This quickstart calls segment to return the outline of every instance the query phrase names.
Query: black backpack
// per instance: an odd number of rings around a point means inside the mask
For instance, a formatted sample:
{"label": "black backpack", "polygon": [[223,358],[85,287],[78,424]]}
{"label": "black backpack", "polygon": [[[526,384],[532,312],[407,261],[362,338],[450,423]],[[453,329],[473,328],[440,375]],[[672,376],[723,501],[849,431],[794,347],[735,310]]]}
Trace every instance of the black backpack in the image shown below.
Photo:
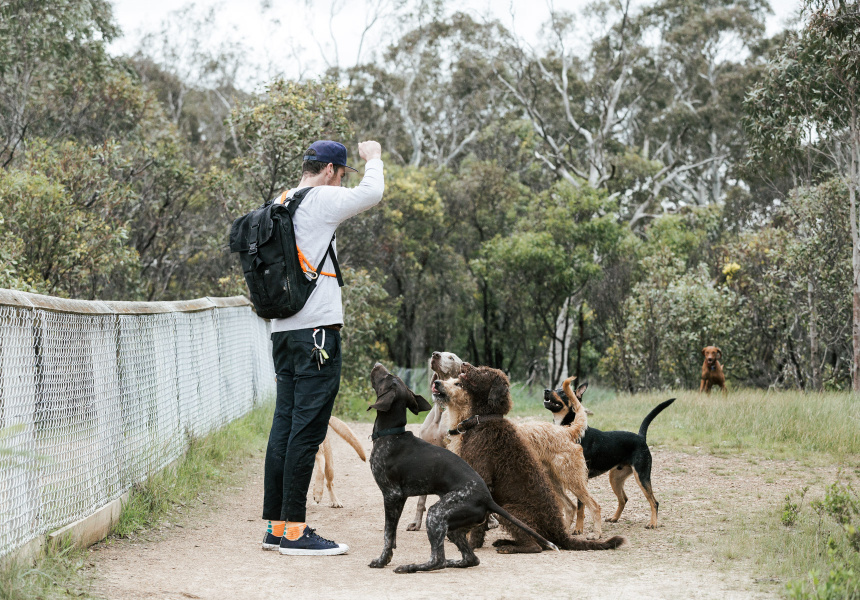
{"label": "black backpack", "polygon": [[230,229],[230,252],[238,252],[251,300],[259,316],[266,319],[291,317],[300,311],[315,288],[327,255],[331,256],[339,285],[344,286],[339,266],[333,247],[334,236],[316,269],[307,271],[313,274],[310,280],[306,277],[299,258],[293,222],[295,212],[310,189],[310,187],[299,190],[282,204],[269,201],[263,206],[235,220]]}

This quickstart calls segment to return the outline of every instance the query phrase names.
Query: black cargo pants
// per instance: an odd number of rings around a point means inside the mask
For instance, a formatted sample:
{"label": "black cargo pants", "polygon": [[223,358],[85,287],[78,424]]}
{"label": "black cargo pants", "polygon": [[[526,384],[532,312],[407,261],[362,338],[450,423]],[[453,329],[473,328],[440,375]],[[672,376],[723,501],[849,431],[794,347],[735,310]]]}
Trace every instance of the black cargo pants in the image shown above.
{"label": "black cargo pants", "polygon": [[[321,367],[312,357],[313,344],[312,329],[272,333],[274,367],[277,378],[277,390],[276,405],[265,458],[263,519],[302,522],[306,520],[306,499],[313,471],[315,454],[325,438],[335,398],[339,389],[341,369],[341,339],[339,331],[326,328],[324,347],[329,357]],[[317,341],[321,340],[321,333],[317,333]]]}

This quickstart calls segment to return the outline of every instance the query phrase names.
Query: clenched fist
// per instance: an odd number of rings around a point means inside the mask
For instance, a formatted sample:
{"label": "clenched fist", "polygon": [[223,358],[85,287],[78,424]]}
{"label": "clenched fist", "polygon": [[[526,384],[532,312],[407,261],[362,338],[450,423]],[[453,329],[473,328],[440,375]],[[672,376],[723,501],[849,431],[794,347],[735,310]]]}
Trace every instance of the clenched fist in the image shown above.
{"label": "clenched fist", "polygon": [[363,160],[368,161],[375,158],[381,158],[381,145],[375,141],[364,141],[359,143],[358,148],[359,155]]}

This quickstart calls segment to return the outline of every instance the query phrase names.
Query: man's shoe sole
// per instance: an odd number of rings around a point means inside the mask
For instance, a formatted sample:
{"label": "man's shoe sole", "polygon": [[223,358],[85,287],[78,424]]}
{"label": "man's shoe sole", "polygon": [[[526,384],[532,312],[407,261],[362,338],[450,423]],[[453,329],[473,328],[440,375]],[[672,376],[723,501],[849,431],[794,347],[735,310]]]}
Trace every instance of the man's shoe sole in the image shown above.
{"label": "man's shoe sole", "polygon": [[272,544],[262,543],[262,549],[268,551],[272,551],[277,550],[281,547],[280,546],[279,544]]}
{"label": "man's shoe sole", "polygon": [[279,548],[279,553],[283,555],[304,556],[322,555],[324,556],[346,554],[349,550],[348,546],[344,545],[340,545],[339,547],[335,548],[319,550],[284,548]]}

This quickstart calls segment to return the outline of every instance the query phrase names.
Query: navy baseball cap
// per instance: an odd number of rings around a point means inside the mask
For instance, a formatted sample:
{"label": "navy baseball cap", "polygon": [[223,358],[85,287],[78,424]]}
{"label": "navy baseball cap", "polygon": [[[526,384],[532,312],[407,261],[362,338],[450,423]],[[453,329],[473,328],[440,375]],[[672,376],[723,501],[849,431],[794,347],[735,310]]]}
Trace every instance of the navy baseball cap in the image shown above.
{"label": "navy baseball cap", "polygon": [[[357,169],[347,165],[347,150],[345,146],[339,142],[328,140],[318,140],[311,144],[302,160],[308,160],[321,162],[326,164],[331,163],[337,166],[343,166],[358,173]],[[307,152],[312,150],[316,153],[312,155]]]}

